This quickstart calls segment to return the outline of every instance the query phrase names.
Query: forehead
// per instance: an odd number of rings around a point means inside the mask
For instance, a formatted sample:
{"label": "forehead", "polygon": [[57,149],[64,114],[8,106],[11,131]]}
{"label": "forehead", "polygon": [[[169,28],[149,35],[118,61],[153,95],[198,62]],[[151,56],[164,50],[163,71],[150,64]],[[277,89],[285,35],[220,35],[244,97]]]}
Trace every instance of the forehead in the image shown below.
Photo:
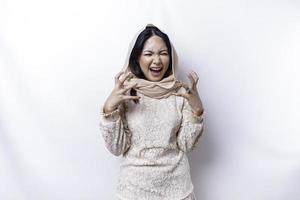
{"label": "forehead", "polygon": [[164,41],[161,37],[155,35],[153,36],[152,36],[148,39],[146,41],[144,45],[143,50],[160,50],[164,49],[167,50],[167,49],[166,45]]}

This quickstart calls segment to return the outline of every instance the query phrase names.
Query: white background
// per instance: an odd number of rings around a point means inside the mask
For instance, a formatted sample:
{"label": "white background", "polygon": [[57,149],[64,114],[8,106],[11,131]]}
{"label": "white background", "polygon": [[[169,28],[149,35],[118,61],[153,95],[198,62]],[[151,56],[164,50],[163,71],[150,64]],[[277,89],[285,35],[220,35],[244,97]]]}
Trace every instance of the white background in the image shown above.
{"label": "white background", "polygon": [[169,0],[133,1],[103,1],[87,0],[83,1],[59,0],[46,1],[36,0],[0,0],[0,200],[109,200],[115,198],[115,190],[121,157],[116,157],[107,151],[98,129],[99,109],[112,89],[114,76],[123,66],[127,52],[127,48],[135,33],[148,23],[153,23],[168,34],[178,53],[182,77],[187,71],[194,69],[200,77],[198,88],[206,111],[205,132],[196,149],[188,155],[190,160],[192,178],[198,200],[300,200],[300,130],[299,126],[300,112],[300,55],[300,2],[295,0],[270,1],[266,0],[190,1]]}

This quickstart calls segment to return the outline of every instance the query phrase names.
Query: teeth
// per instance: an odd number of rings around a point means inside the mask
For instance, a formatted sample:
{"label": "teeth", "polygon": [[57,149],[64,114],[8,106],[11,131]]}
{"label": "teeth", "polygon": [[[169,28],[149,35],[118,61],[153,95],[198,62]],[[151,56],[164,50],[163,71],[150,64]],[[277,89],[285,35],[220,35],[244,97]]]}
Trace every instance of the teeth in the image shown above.
{"label": "teeth", "polygon": [[159,71],[163,68],[150,68],[151,70],[155,71]]}

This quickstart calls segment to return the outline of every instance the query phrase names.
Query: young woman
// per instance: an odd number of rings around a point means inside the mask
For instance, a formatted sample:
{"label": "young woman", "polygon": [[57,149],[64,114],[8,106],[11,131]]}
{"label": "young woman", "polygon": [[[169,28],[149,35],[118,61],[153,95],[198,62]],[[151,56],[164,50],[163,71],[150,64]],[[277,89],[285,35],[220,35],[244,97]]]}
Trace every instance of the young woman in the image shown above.
{"label": "young woman", "polygon": [[189,162],[186,154],[194,149],[203,131],[203,120],[204,110],[197,89],[198,76],[194,71],[188,74],[190,84],[178,80],[177,54],[167,35],[152,24],[148,24],[145,28],[138,32],[130,45],[126,61],[122,71],[115,76],[115,86],[105,103],[101,105],[100,116],[100,130],[104,139],[106,147],[115,156],[123,155],[117,187],[117,199],[123,200],[195,200],[194,187],[191,179]]}

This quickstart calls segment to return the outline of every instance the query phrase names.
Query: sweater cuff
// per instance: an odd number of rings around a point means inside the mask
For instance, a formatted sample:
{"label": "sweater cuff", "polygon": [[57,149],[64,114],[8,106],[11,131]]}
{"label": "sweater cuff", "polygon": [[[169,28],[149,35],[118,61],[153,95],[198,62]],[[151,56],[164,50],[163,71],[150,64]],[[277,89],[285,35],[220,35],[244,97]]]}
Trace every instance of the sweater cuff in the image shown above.
{"label": "sweater cuff", "polygon": [[105,113],[104,110],[104,106],[101,106],[100,113],[100,115],[104,117],[106,119],[110,121],[117,121],[119,119],[120,115],[120,106],[119,104],[118,108],[115,109],[115,110],[108,113]]}

